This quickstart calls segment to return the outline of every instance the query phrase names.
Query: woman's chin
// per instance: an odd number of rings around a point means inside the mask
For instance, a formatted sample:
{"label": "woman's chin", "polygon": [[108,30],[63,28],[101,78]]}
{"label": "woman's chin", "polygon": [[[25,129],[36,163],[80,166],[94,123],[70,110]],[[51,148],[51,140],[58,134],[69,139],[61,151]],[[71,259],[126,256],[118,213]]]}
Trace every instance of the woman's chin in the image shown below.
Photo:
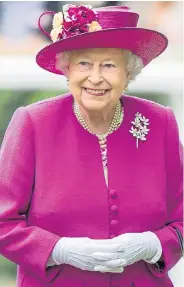
{"label": "woman's chin", "polygon": [[95,111],[103,109],[108,104],[106,100],[102,101],[98,101],[93,99],[80,99],[82,100],[82,104],[83,108],[90,110],[97,110]]}
{"label": "woman's chin", "polygon": [[104,107],[108,105],[109,101],[109,97],[107,95],[101,96],[83,95],[85,96],[81,96],[81,102],[83,107],[87,109],[94,110],[100,110],[104,108]]}

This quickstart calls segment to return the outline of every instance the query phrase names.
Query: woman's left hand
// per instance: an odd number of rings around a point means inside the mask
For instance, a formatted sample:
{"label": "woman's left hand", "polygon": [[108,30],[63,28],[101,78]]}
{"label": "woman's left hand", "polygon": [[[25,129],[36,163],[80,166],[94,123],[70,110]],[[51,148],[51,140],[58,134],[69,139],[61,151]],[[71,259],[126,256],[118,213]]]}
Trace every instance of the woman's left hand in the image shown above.
{"label": "woman's left hand", "polygon": [[[115,243],[122,244],[123,251],[119,251],[111,255],[107,253],[97,252],[93,253],[92,255],[94,258],[99,260],[99,265],[94,270],[103,270],[104,266],[107,267],[113,267],[116,261],[117,265],[117,259],[125,259],[128,263],[125,265],[130,265],[140,260],[143,260],[149,263],[156,263],[160,258],[162,253],[162,249],[160,241],[156,235],[152,232],[148,231],[141,233],[126,233],[118,236],[112,239],[100,240],[95,240],[99,243],[103,243],[105,244],[110,242]],[[101,265],[102,260],[104,263]]]}

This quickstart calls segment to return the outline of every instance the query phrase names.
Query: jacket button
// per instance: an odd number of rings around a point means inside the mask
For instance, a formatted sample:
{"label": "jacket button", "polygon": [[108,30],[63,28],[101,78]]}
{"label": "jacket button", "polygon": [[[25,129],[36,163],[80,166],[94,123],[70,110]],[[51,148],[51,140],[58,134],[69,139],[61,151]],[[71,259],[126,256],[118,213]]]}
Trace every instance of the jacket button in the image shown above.
{"label": "jacket button", "polygon": [[111,226],[113,226],[117,225],[118,221],[116,220],[111,220]]}
{"label": "jacket button", "polygon": [[110,197],[115,198],[117,194],[118,193],[114,190],[110,190],[109,193]]}
{"label": "jacket button", "polygon": [[116,212],[118,209],[116,205],[112,205],[114,206],[111,206],[111,210],[112,212]]}

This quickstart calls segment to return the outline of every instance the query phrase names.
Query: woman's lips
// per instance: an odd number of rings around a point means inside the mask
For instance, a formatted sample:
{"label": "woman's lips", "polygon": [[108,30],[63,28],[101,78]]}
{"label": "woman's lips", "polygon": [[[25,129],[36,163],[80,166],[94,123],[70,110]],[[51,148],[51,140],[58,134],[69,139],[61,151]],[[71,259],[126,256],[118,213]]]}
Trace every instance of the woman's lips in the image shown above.
{"label": "woman's lips", "polygon": [[90,89],[84,88],[84,89],[89,95],[96,96],[103,96],[110,90],[106,89],[102,89],[104,90],[100,89]]}

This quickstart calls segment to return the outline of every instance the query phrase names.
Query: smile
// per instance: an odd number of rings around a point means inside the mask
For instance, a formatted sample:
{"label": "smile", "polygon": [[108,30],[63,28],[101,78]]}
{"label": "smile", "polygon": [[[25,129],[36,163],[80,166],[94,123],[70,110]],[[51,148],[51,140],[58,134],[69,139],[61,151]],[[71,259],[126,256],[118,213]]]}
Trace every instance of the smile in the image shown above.
{"label": "smile", "polygon": [[109,91],[109,90],[91,89],[84,88],[87,93],[91,95],[96,95],[100,96],[105,95],[106,92]]}

